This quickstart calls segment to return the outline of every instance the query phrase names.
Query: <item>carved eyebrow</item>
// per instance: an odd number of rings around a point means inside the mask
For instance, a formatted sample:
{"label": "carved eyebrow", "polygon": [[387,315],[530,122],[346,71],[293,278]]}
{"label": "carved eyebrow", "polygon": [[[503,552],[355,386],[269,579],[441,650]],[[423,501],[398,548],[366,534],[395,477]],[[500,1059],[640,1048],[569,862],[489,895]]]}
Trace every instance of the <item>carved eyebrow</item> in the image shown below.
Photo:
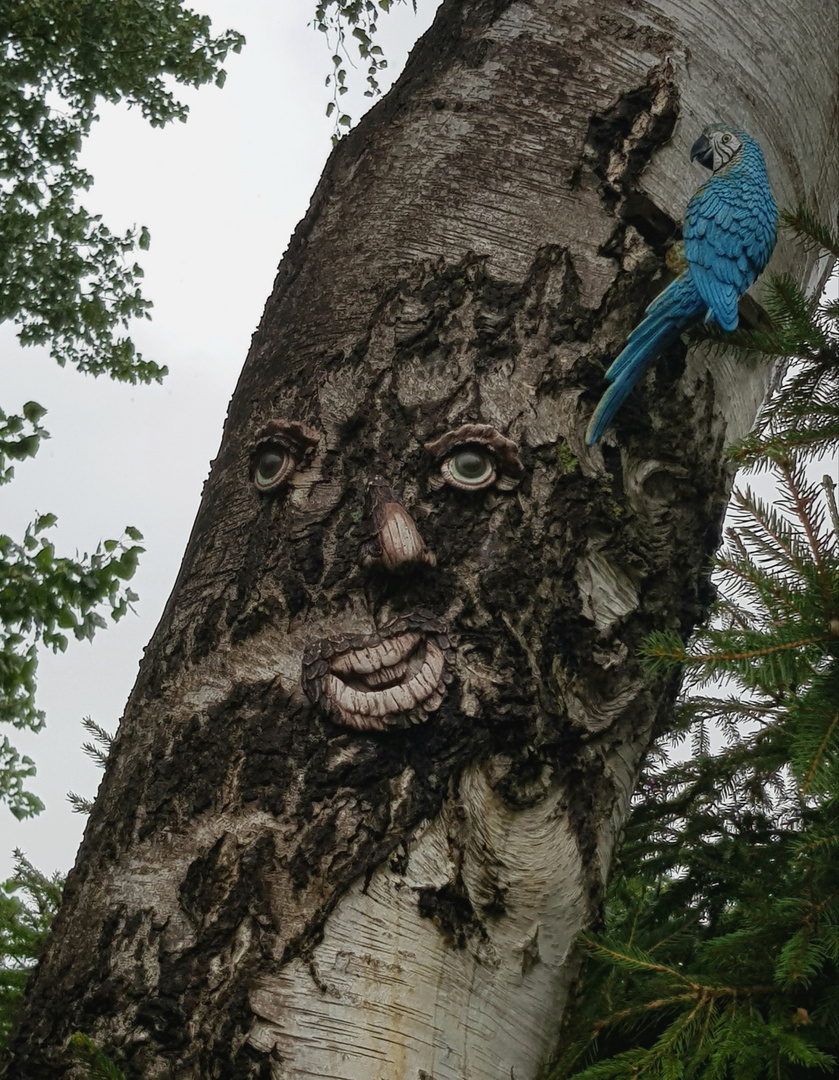
{"label": "carved eyebrow", "polygon": [[503,435],[490,425],[473,423],[464,425],[424,444],[424,448],[439,461],[453,448],[466,445],[483,445],[492,451],[497,461],[501,474],[494,485],[503,490],[510,490],[517,485],[523,471],[523,465],[519,455],[517,443]]}
{"label": "carved eyebrow", "polygon": [[315,447],[320,440],[320,434],[306,423],[277,419],[268,422],[260,431],[253,444],[254,448],[261,446],[264,442],[277,441],[285,445],[291,445],[304,453]]}
{"label": "carved eyebrow", "polygon": [[504,436],[489,425],[481,424],[466,424],[456,429],[448,432],[436,439],[425,443],[424,448],[435,457],[440,458],[452,447],[467,444],[482,444],[493,450],[501,465],[512,475],[520,475],[523,470],[523,466],[519,456],[517,444]]}

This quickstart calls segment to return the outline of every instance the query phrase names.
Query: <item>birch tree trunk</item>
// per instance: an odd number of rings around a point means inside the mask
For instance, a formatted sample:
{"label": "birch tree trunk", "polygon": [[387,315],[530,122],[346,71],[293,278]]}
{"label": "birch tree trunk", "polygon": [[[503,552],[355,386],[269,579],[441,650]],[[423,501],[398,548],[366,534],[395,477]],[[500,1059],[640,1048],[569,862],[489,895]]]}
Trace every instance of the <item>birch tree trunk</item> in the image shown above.
{"label": "birch tree trunk", "polygon": [[642,672],[636,651],[654,627],[690,633],[709,603],[708,559],[717,543],[730,479],[722,449],[751,425],[769,371],[675,346],[621,410],[615,432],[589,450],[582,437],[607,367],[654,293],[687,199],[702,178],[687,151],[706,122],[731,120],[761,141],[780,205],[808,198],[823,219],[836,214],[836,17],[823,0],[766,5],[635,0],[447,0],[395,88],[336,149],[283,261],[241,377],[174,593],[144,658],[47,952],[31,984],[8,1078],[69,1076],[65,1045],[74,1029],[90,1035],[134,1079],[530,1080],[552,1052],[575,970],[574,934],[595,920],[629,798],[650,737],[665,728],[676,687]]}

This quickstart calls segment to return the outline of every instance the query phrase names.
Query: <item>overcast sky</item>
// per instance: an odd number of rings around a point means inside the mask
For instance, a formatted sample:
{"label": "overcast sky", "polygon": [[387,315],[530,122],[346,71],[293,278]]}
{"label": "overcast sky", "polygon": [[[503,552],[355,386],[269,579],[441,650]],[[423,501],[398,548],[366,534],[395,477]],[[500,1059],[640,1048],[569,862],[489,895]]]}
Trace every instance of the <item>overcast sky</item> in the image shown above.
{"label": "overcast sky", "polygon": [[[145,270],[145,295],[154,302],[153,321],[137,324],[132,336],[145,356],[170,368],[163,386],[133,387],[60,369],[41,349],[20,349],[9,323],[0,327],[2,370],[0,406],[10,413],[32,398],[49,410],[44,423],[51,434],[35,460],[16,465],[16,480],[0,489],[0,530],[18,538],[37,513],[54,512],[60,521],[53,535],[59,554],[91,551],[101,539],[118,537],[129,523],[143,531],[146,551],[132,585],[140,597],[136,613],[100,632],[92,643],[71,642],[66,654],[41,653],[37,704],[47,712],[47,727],[39,736],[9,731],[13,742],[37,761],[38,775],[29,785],[47,805],[41,816],[20,823],[0,806],[0,880],[9,874],[16,846],[43,872],[70,869],[87,818],[73,813],[65,798],[69,789],[92,798],[102,774],[82,751],[84,716],[114,732],[133,684],[144,646],[151,636],[174,581],[211,461],[218,447],[227,406],[290,234],[305,212],[331,146],[332,121],[325,118],[332,50],[311,24],[315,0],[192,0],[190,6],[211,16],[216,33],[230,26],[246,34],[247,46],[227,61],[227,86],[179,93],[190,106],[189,122],[152,130],[135,110],[104,106],[82,158],[96,180],[82,201],[91,213],[101,213],[113,232],[144,224],[151,230],[151,249],[139,258]],[[409,48],[430,23],[439,0],[418,0],[416,16],[408,2],[382,18],[380,40],[389,61],[383,88],[402,70]],[[343,102],[355,121],[366,107],[364,69],[359,64]]]}

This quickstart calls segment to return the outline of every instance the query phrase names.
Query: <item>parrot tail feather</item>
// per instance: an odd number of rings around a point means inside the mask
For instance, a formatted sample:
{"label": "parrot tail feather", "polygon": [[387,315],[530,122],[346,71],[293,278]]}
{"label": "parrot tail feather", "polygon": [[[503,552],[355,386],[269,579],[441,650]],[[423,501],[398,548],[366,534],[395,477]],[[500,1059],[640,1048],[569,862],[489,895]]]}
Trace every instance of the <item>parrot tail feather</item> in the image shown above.
{"label": "parrot tail feather", "polygon": [[704,313],[706,308],[691,278],[689,269],[671,284],[650,304],[643,320],[629,336],[626,346],[607,371],[606,377],[611,383],[602,397],[590,421],[586,435],[586,445],[593,445],[606,430],[617,412],[647,368],[687,327]]}

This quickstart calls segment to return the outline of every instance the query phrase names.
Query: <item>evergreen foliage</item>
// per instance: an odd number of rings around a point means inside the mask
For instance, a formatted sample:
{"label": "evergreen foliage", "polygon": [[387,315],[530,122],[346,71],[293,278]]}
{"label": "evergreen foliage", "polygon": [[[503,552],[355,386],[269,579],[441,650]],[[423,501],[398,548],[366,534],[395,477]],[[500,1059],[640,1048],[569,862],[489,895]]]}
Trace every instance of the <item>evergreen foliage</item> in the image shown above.
{"label": "evergreen foliage", "polygon": [[[190,86],[224,82],[223,62],[229,51],[239,52],[244,39],[232,30],[213,37],[209,19],[186,8],[180,0],[7,0],[0,9],[0,321],[14,321],[23,345],[46,345],[60,366],[70,362],[81,371],[132,383],[162,380],[166,369],[143,359],[126,333],[131,318],[147,317],[150,304],[139,291],[143,270],[130,256],[150,244],[145,227],[117,235],[78,202],[93,178],[79,163],[79,152],[96,119],[99,101],[135,106],[154,127],[186,118],[188,108],[173,95],[172,83]],[[88,639],[104,624],[102,610],[119,619],[137,597],[126,586],[138,563],[140,533],[129,527],[120,540],[105,540],[93,553],[72,559],[59,556],[45,533],[55,525],[54,515],[43,514],[26,530],[22,541],[0,534],[0,721],[37,731],[45,720],[34,699],[38,644],[65,650],[69,634]],[[0,484],[13,479],[15,463],[33,456],[47,433],[40,423],[46,410],[30,401],[17,413],[0,412]],[[35,767],[4,735],[0,739],[0,799],[20,818],[39,812],[43,804],[24,788]]]}
{"label": "evergreen foliage", "polygon": [[76,1061],[80,1063],[84,1069],[84,1076],[90,1080],[126,1080],[125,1074],[120,1070],[116,1066],[89,1037],[80,1032],[75,1032],[70,1039],[70,1049]]}
{"label": "evergreen foliage", "polygon": [[14,875],[0,886],[0,1050],[6,1044],[22,1000],[23,989],[30,969],[39,956],[50,925],[60,902],[64,881],[57,873],[48,878],[33,867],[20,851],[15,851]]}
{"label": "evergreen foliage", "polygon": [[[729,335],[740,347],[789,360],[789,376],[765,406],[754,432],[731,452],[734,460],[752,470],[771,469],[781,494],[770,506],[747,488],[734,493],[733,520],[716,565],[719,596],[712,622],[686,646],[676,634],[652,634],[645,649],[651,667],[682,668],[687,675],[672,740],[691,738],[693,755],[688,761],[670,762],[667,742],[654,749],[635,797],[619,862],[605,905],[604,933],[582,936],[589,958],[579,991],[580,1006],[565,1035],[568,1048],[550,1074],[551,1080],[650,1077],[671,1080],[796,1080],[836,1073],[839,1047],[839,664],[839,517],[832,478],[808,479],[807,461],[839,445],[839,311],[836,303],[804,294],[788,277],[771,281],[770,326]],[[836,257],[839,242],[802,209],[783,218],[799,236]],[[713,731],[725,740],[722,750],[711,750]]]}
{"label": "evergreen foliage", "polygon": [[[21,1003],[25,984],[30,968],[38,959],[50,925],[60,903],[64,880],[57,872],[49,879],[35,868],[20,851],[16,849],[14,875],[0,887],[0,1051],[6,1043]],[[120,1072],[110,1073],[106,1071],[112,1065],[86,1036],[77,1032],[71,1041],[73,1051],[92,1077],[121,1077]],[[83,744],[83,750],[103,770],[115,737],[87,716],[81,723],[92,739]],[[91,801],[70,791],[68,798],[75,812],[89,813],[93,805]]]}
{"label": "evergreen foliage", "polygon": [[[88,717],[82,719],[82,725],[93,740],[83,744],[82,749],[100,768],[104,770],[115,737]],[[67,796],[75,813],[89,814],[93,806],[93,801],[72,791]]]}

